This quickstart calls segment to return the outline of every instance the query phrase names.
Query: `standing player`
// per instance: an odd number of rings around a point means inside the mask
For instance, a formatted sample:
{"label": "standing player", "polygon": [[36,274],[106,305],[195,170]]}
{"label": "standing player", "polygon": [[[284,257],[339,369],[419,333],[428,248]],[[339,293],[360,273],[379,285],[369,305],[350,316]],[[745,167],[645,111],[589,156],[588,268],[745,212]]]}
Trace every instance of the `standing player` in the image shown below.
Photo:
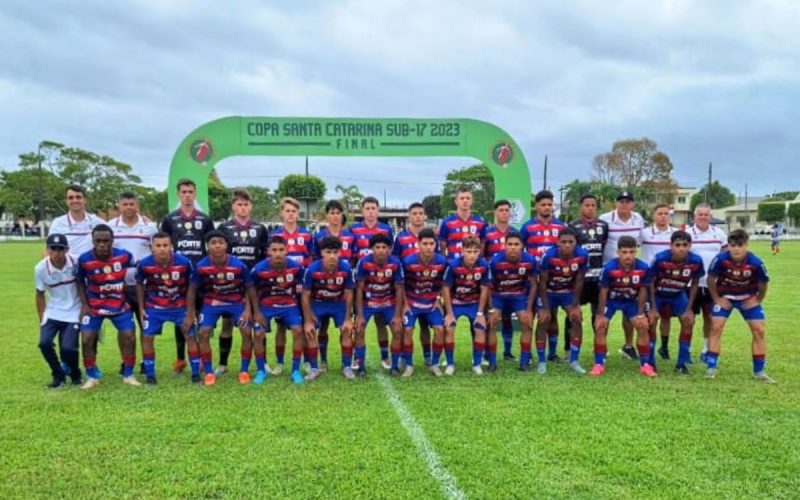
{"label": "standing player", "polygon": [[708,287],[715,304],[712,310],[712,325],[708,351],[706,355],[708,368],[706,372],[706,378],[716,378],[721,344],[721,337],[726,321],[733,309],[737,309],[749,326],[753,337],[752,346],[753,374],[757,380],[769,383],[775,382],[765,371],[766,360],[765,317],[762,305],[766,295],[769,278],[765,265],[758,257],[748,250],[749,235],[743,230],[737,228],[728,237],[728,251],[719,254],[712,263],[708,272]]}
{"label": "standing player", "polygon": [[[437,244],[435,234],[432,229],[425,228],[419,232],[418,239],[419,253],[407,257],[403,262],[404,286],[404,330],[402,346],[402,352],[406,365],[402,377],[409,377],[413,376],[413,336],[414,328],[417,318],[424,318],[429,326],[433,327],[435,336],[440,337],[443,333],[444,323],[439,298],[443,283],[444,275],[448,268],[447,260],[440,254],[436,253],[435,249]],[[400,346],[393,339],[391,370],[392,375],[399,375]]]}
{"label": "standing player", "polygon": [[560,230],[558,246],[547,251],[542,258],[539,268],[539,319],[537,335],[538,374],[545,374],[547,369],[545,354],[545,336],[550,317],[555,315],[558,308],[563,308],[570,320],[570,341],[569,366],[575,372],[582,375],[586,373],[579,361],[580,350],[582,342],[582,319],[580,301],[584,280],[584,275],[588,266],[588,253],[577,245],[576,231],[568,227]]}
{"label": "standing player", "polygon": [[776,255],[780,253],[780,238],[781,228],[780,224],[776,223],[771,230],[770,234],[771,240],[771,251],[772,255]]}
{"label": "standing player", "polygon": [[[252,316],[247,295],[252,287],[252,278],[246,265],[236,258],[228,254],[228,242],[224,233],[218,230],[212,230],[206,234],[206,244],[208,255],[196,263],[187,298],[187,316],[184,326],[184,330],[189,330],[191,322],[196,315],[199,323],[198,338],[199,350],[205,373],[204,382],[206,386],[216,384],[216,377],[212,363],[212,350],[209,342],[211,333],[219,318],[227,316],[238,326],[242,336],[241,363],[239,382],[247,385],[250,381],[249,366],[252,354],[253,338],[250,323]],[[259,372],[266,372],[264,356],[256,359]],[[202,296],[202,307],[198,317],[196,309],[196,296]],[[255,341],[260,343],[264,332],[259,332]]]}
{"label": "standing player", "polygon": [[69,211],[65,214],[54,219],[49,230],[49,234],[60,234],[66,237],[68,242],[70,255],[77,259],[80,255],[93,248],[92,239],[92,232],[93,228],[106,222],[99,217],[86,211],[87,198],[84,188],[76,184],[71,184],[66,189],[66,203]]}
{"label": "standing player", "polygon": [[[174,251],[188,258],[194,265],[206,255],[205,240],[205,235],[215,228],[210,217],[196,208],[196,184],[190,179],[184,178],[179,180],[176,187],[180,204],[176,210],[168,214],[161,223],[160,230],[170,235]],[[177,355],[173,368],[174,373],[180,373],[186,368],[186,343],[184,333],[177,325],[174,331]],[[195,307],[200,309],[200,302]],[[198,298],[198,302],[202,299]]]}
{"label": "standing player", "polygon": [[100,372],[96,365],[96,349],[98,334],[104,320],[109,319],[118,331],[119,343],[123,364],[123,383],[134,386],[142,386],[133,374],[136,355],[133,317],[128,303],[125,298],[125,278],[128,268],[134,265],[133,256],[125,250],[113,248],[113,232],[109,226],[102,224],[92,229],[93,249],[82,254],[79,258],[76,284],[79,298],[81,302],[81,332],[84,363],[88,380],[80,387],[87,390],[99,385]]}
{"label": "standing player", "polygon": [[[252,221],[251,216],[253,205],[250,193],[245,189],[235,189],[232,195],[232,217],[217,228],[225,234],[229,242],[228,252],[242,262],[248,269],[252,269],[256,263],[263,260],[267,243],[268,235],[265,227],[259,223]],[[233,323],[230,318],[223,318],[219,341],[219,362],[216,368],[216,375],[219,376],[227,372],[228,361],[232,346]],[[258,348],[263,351],[263,345]]]}
{"label": "standing player", "polygon": [[[142,348],[143,364],[147,384],[156,385],[155,364],[155,349],[154,344],[155,336],[161,334],[164,322],[172,322],[176,328],[182,328],[186,318],[186,298],[193,268],[190,260],[182,255],[174,253],[170,236],[164,232],[157,232],[151,239],[151,254],[143,258],[138,264],[135,275],[137,303],[139,308],[139,316],[142,320]],[[198,350],[190,348],[189,353],[193,383],[200,383],[199,369],[200,361]],[[184,334],[193,338],[195,333],[194,325]]]}
{"label": "standing player", "polygon": [[595,319],[595,340],[594,344],[595,363],[590,373],[593,376],[600,376],[605,372],[606,340],[609,323],[617,311],[630,320],[637,333],[637,345],[639,349],[640,373],[651,378],[657,375],[652,365],[649,364],[649,345],[648,322],[645,312],[648,284],[648,265],[636,258],[637,248],[636,238],[624,234],[617,242],[619,257],[611,260],[605,265],[599,281],[600,289],[599,309]]}
{"label": "standing player", "polygon": [[715,226],[711,225],[712,214],[710,205],[701,202],[694,210],[694,224],[688,231],[692,238],[692,251],[698,254],[702,258],[707,274],[700,278],[697,296],[692,306],[693,313],[697,315],[702,313],[703,321],[703,332],[704,344],[700,357],[701,362],[706,362],[705,355],[708,350],[709,336],[711,331],[712,319],[711,313],[714,303],[707,284],[708,273],[712,262],[717,255],[727,249],[727,238],[724,231]]}
{"label": "standing player", "polygon": [[[623,236],[630,236],[638,243],[638,239],[645,224],[644,220],[638,212],[633,211],[635,200],[633,194],[626,190],[619,193],[616,198],[616,206],[615,210],[602,214],[599,218],[608,224],[608,239],[604,251],[603,263],[605,264],[617,257],[619,239]],[[623,357],[633,360],[637,359],[638,355],[633,345],[633,327],[630,323],[627,316],[623,316],[623,328],[625,343],[619,352]]]}
{"label": "standing player", "polygon": [[482,245],[479,239],[473,235],[467,235],[462,242],[462,255],[450,261],[444,277],[444,285],[442,293],[446,314],[444,321],[445,329],[434,341],[433,350],[432,373],[436,376],[443,375],[439,366],[439,358],[444,347],[447,365],[444,374],[449,376],[454,374],[454,339],[457,322],[460,317],[466,317],[469,321],[471,329],[475,332],[473,340],[473,371],[477,376],[482,374],[481,364],[487,324],[484,312],[489,301],[489,271],[487,262],[481,257]]}
{"label": "standing player", "polygon": [[[314,252],[313,237],[309,230],[298,225],[300,205],[295,198],[285,197],[280,200],[282,226],[278,226],[269,236],[280,236],[286,243],[287,258],[296,262],[306,269],[310,266]],[[283,372],[286,340],[286,325],[278,322],[275,338],[276,366],[271,372],[275,375],[279,375]],[[327,342],[325,342],[324,355],[322,359],[327,365]]]}
{"label": "standing player", "polygon": [[[538,265],[545,253],[558,245],[560,231],[564,229],[564,225],[560,220],[553,217],[553,193],[547,190],[542,190],[535,195],[535,207],[536,215],[531,219],[523,224],[520,231],[528,254],[535,256]],[[556,362],[561,361],[557,354],[558,344],[558,326],[557,317],[555,314],[548,318],[547,331],[549,353],[547,359]]]}
{"label": "standing player", "polygon": [[471,210],[473,202],[473,197],[469,188],[465,186],[460,186],[457,191],[455,198],[456,212],[443,220],[439,230],[439,242],[442,252],[451,260],[462,255],[462,243],[464,238],[469,235],[477,236],[481,242],[485,241],[487,223],[481,216],[472,214]]}
{"label": "standing player", "polygon": [[[40,327],[39,348],[52,373],[52,381],[47,387],[56,388],[61,386],[69,375],[74,385],[81,384],[78,344],[80,335],[79,322],[81,305],[76,286],[77,262],[68,252],[68,240],[63,234],[51,233],[47,240],[48,256],[38,263],[34,273],[36,293],[36,306]],[[61,362],[53,347],[53,341],[57,335],[59,339]],[[62,362],[67,370],[62,370]]]}
{"label": "standing player", "polygon": [[489,265],[491,285],[490,284],[492,306],[489,310],[489,327],[486,348],[489,354],[489,372],[497,371],[496,356],[496,332],[502,315],[516,313],[521,326],[519,370],[524,371],[531,371],[531,348],[533,321],[532,314],[538,283],[538,271],[535,257],[524,251],[523,240],[519,233],[511,232],[506,236],[504,251],[495,255]]}
{"label": "standing player", "polygon": [[358,366],[358,376],[366,375],[365,358],[365,329],[371,317],[381,317],[383,324],[391,326],[393,343],[400,345],[403,332],[403,269],[401,260],[391,254],[392,242],[386,234],[377,234],[370,239],[371,253],[360,260],[356,269],[356,289],[355,312],[356,317],[355,340],[356,365]]}
{"label": "standing player", "polygon": [[[510,232],[516,232],[516,229],[510,225],[511,205],[508,200],[502,199],[494,202],[494,225],[487,227],[485,237],[484,256],[488,264],[496,254],[503,252],[505,247],[505,239]],[[513,361],[516,359],[512,353],[513,337],[513,326],[511,314],[502,316],[502,332],[504,352],[504,360],[509,361]]]}
{"label": "standing player", "polygon": [[[301,384],[303,380],[300,369],[304,343],[302,324],[298,298],[302,294],[303,267],[294,260],[288,259],[285,241],[279,236],[272,236],[268,249],[268,258],[260,262],[252,269],[251,274],[253,280],[255,297],[251,297],[254,313],[254,322],[267,332],[271,331],[270,320],[274,318],[290,329],[293,337],[293,351],[291,377],[294,384]],[[253,382],[260,383],[261,374],[257,374]]]}
{"label": "standing player", "polygon": [[[658,253],[669,248],[672,234],[677,230],[669,224],[669,204],[659,204],[654,207],[653,214],[653,224],[641,230],[639,239],[641,246],[641,260],[650,264]],[[662,359],[669,360],[669,352],[668,348],[670,331],[670,316],[666,313],[661,315],[660,327],[661,345],[658,352]],[[655,367],[655,342],[657,321],[650,323],[650,348],[651,364]]]}
{"label": "standing player", "polygon": [[651,261],[648,280],[651,284],[650,296],[651,304],[650,310],[651,322],[655,323],[660,315],[662,323],[674,316],[680,319],[679,353],[675,372],[689,374],[687,366],[690,360],[690,349],[694,316],[689,306],[696,298],[699,280],[705,273],[701,257],[690,251],[692,237],[684,231],[678,230],[672,233],[670,248],[657,254]]}
{"label": "standing player", "polygon": [[[355,377],[352,368],[353,328],[352,316],[353,306],[353,291],[354,285],[351,266],[339,258],[341,243],[337,238],[330,236],[321,242],[322,258],[313,262],[306,270],[303,281],[302,304],[306,336],[315,335],[322,321],[327,317],[332,318],[336,327],[340,329],[340,340],[342,356],[342,373],[348,380]],[[310,362],[311,370],[305,380],[315,380],[319,374],[317,363],[317,346],[312,344],[308,347],[306,355]]]}

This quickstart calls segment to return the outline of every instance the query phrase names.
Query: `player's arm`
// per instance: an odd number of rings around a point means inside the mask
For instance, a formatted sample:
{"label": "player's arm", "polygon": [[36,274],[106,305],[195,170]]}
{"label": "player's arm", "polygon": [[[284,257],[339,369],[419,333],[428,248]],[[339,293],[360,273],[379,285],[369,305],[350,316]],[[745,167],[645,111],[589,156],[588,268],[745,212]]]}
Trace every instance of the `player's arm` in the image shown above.
{"label": "player's arm", "polygon": [[608,326],[608,320],[605,316],[604,313],[607,305],[609,288],[607,284],[603,284],[601,280],[599,285],[600,289],[599,290],[598,306],[594,321],[595,328],[598,328],[598,326]]}
{"label": "player's arm", "polygon": [[35,304],[40,325],[41,324],[46,306],[46,301],[45,292],[42,290],[36,289],[35,300]]}
{"label": "player's arm", "polygon": [[646,306],[648,298],[650,286],[649,284],[645,286],[641,286],[638,291],[637,302],[638,303],[637,310],[637,316],[641,317],[645,315]]}
{"label": "player's arm", "polygon": [[80,316],[82,317],[88,314],[90,310],[87,294],[87,291],[85,282],[80,276],[76,281],[76,287],[79,299],[81,303],[81,307]]}
{"label": "player's arm", "polygon": [[247,300],[252,311],[252,318],[254,323],[262,326],[266,326],[266,320],[262,313],[261,313],[259,301],[258,294],[254,286],[246,287],[246,294]]}
{"label": "player's arm", "polygon": [[482,325],[484,329],[486,329],[487,323],[487,319],[485,315],[488,306],[490,294],[488,284],[483,283],[480,287],[480,293],[478,307],[478,314],[477,312],[475,323],[479,325]]}
{"label": "player's arm", "polygon": [[538,273],[532,271],[529,276],[530,290],[527,299],[527,311],[534,311],[533,307],[536,301],[537,294],[539,293],[539,283],[540,281]]}
{"label": "player's arm", "polygon": [[444,305],[445,311],[445,327],[448,328],[455,322],[455,317],[454,312],[452,306],[452,297],[451,290],[449,285],[445,284],[442,288],[441,293]]}
{"label": "player's arm", "polygon": [[395,285],[395,311],[393,321],[397,321],[398,327],[402,327],[402,320],[403,314],[405,310],[405,286],[404,282],[396,282]]}
{"label": "player's arm", "polygon": [[313,313],[311,306],[311,289],[305,286],[301,296],[301,301],[303,313],[305,320],[304,329],[306,334],[313,335],[315,331],[316,318]]}
{"label": "player's arm", "polygon": [[586,268],[580,268],[575,277],[574,296],[573,303],[569,309],[569,315],[572,320],[581,320],[582,315],[581,310],[581,298],[584,285]]}
{"label": "player's arm", "polygon": [[363,308],[363,296],[364,280],[359,278],[356,282],[355,307],[356,323],[356,329],[359,331],[363,330],[366,326]]}
{"label": "player's arm", "polygon": [[344,290],[345,306],[345,319],[342,328],[342,333],[348,333],[352,334],[353,330],[353,324],[352,320],[353,314],[353,288],[349,288]]}
{"label": "player's arm", "polygon": [[756,301],[760,304],[762,303],[765,298],[767,293],[768,283],[767,281],[759,281],[758,288],[758,292],[756,297]]}
{"label": "player's arm", "polygon": [[550,311],[547,294],[547,284],[549,280],[549,271],[545,269],[540,271],[539,280],[538,295],[541,302],[542,306],[538,313],[540,323],[544,324],[548,322],[550,318]]}
{"label": "player's arm", "polygon": [[190,331],[190,330],[194,325],[197,315],[196,307],[197,287],[194,283],[190,283],[187,290],[186,305],[186,316],[182,326],[185,333]]}
{"label": "player's arm", "polygon": [[440,227],[438,235],[438,240],[440,248],[440,251],[444,256],[448,256],[447,250],[448,232],[446,224],[446,221],[443,221]]}
{"label": "player's arm", "polygon": [[723,309],[730,310],[732,306],[730,302],[727,298],[720,296],[717,289],[717,275],[710,273],[707,280],[707,284],[709,292],[715,304],[723,308]]}
{"label": "player's arm", "polygon": [[136,287],[136,294],[137,302],[139,310],[139,314],[142,319],[146,319],[145,298],[145,292],[143,283],[137,280]]}
{"label": "player's arm", "polygon": [[656,307],[655,295],[656,291],[655,280],[653,280],[645,287],[648,296],[645,301],[650,303],[648,319],[652,325],[657,321],[659,316]]}

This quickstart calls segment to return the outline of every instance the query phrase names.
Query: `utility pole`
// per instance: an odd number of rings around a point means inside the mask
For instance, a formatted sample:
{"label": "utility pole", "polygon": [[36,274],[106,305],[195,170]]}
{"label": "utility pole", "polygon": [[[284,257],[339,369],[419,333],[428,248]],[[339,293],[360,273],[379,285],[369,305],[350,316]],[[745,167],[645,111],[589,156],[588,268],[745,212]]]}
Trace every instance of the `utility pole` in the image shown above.
{"label": "utility pole", "polygon": [[43,183],[42,160],[41,152],[42,142],[39,142],[37,149],[38,175],[38,204],[37,210],[38,216],[37,216],[40,233],[40,237],[44,237],[43,216]]}
{"label": "utility pole", "polygon": [[709,194],[711,189],[712,179],[712,162],[709,162],[708,171],[708,183],[706,188],[705,197],[705,203],[709,203]]}
{"label": "utility pole", "polygon": [[547,189],[547,181],[548,161],[548,157],[549,156],[545,155],[544,162],[543,180],[543,184],[542,189],[545,190]]}

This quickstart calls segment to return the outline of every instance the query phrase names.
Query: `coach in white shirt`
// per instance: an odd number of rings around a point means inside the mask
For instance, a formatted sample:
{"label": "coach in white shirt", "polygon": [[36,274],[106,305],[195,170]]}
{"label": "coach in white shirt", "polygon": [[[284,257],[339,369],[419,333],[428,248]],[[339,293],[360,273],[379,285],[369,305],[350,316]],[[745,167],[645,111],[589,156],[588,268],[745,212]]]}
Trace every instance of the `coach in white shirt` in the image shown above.
{"label": "coach in white shirt", "polygon": [[52,223],[48,234],[60,234],[66,237],[69,245],[69,254],[76,259],[83,253],[93,248],[91,233],[94,227],[106,222],[96,215],[86,212],[86,205],[87,201],[84,187],[74,184],[66,187],[66,200],[68,211],[65,215],[55,218]]}
{"label": "coach in white shirt", "polygon": [[[79,364],[79,341],[80,337],[79,320],[81,306],[76,287],[77,259],[68,254],[68,241],[64,235],[52,233],[47,239],[47,247],[48,255],[36,265],[34,273],[36,296],[36,307],[40,324],[40,333],[39,348],[52,373],[52,381],[47,387],[58,388],[63,384],[68,374],[74,384],[81,384],[81,375]],[[60,362],[52,343],[58,335],[61,360]],[[62,363],[67,367],[62,370]]]}
{"label": "coach in white shirt", "polygon": [[[608,239],[604,251],[603,260],[604,264],[617,256],[617,247],[620,237],[627,235],[636,239],[640,244],[640,234],[645,225],[643,217],[637,212],[633,211],[635,200],[633,194],[626,190],[617,194],[615,210],[603,214],[598,218],[608,223]],[[625,339],[625,344],[620,350],[620,354],[630,359],[638,359],[637,351],[633,346],[633,327],[627,319],[623,318],[623,327]]]}
{"label": "coach in white shirt", "polygon": [[[711,225],[712,214],[710,205],[702,202],[694,209],[694,225],[687,231],[692,239],[691,251],[698,254],[703,259],[704,269],[708,270],[713,259],[721,252],[727,249],[727,236],[723,230]],[[703,329],[704,345],[701,356],[703,362],[708,346],[708,340],[711,327],[711,309],[714,304],[707,286],[707,274],[700,278],[698,291],[692,308],[695,314],[703,313]]]}

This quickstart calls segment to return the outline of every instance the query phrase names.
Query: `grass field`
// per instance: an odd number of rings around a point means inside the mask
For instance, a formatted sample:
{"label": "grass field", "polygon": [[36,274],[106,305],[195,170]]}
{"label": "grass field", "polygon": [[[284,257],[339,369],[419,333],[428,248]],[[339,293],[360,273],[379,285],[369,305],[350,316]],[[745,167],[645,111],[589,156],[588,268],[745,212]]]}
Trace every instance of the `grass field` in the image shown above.
{"label": "grass field", "polygon": [[[649,497],[794,497],[800,494],[800,347],[794,323],[800,311],[800,294],[795,277],[800,267],[800,244],[785,243],[780,257],[771,257],[764,242],[752,246],[766,260],[772,279],[767,300],[768,372],[779,382],[771,386],[751,379],[750,336],[739,316],[734,316],[724,337],[719,378],[706,381],[696,361],[691,377],[678,376],[662,361],[662,375],[652,381],[638,375],[634,362],[622,360],[615,352],[622,340],[617,321],[612,327],[607,375],[599,379],[579,378],[559,364],[544,377],[518,372],[513,364],[502,364],[499,374],[477,378],[470,373],[469,335],[463,323],[457,341],[457,375],[437,380],[421,370],[410,380],[389,379],[373,369],[367,379],[348,382],[338,375],[337,348],[330,355],[334,369],[315,383],[294,387],[286,376],[270,379],[262,386],[239,386],[234,375],[226,375],[213,387],[190,387],[187,375],[175,377],[168,372],[175,353],[171,334],[157,342],[159,386],[136,388],[123,386],[115,374],[120,360],[111,334],[97,357],[105,374],[101,386],[89,393],[73,387],[48,391],[49,372],[37,348],[38,336],[31,271],[42,251],[39,245],[0,243],[0,340],[0,497],[291,497],[408,498]],[[583,365],[591,365],[591,333],[582,352]],[[377,348],[373,333],[369,338],[369,356],[374,364]],[[701,350],[698,327],[692,353]]]}

